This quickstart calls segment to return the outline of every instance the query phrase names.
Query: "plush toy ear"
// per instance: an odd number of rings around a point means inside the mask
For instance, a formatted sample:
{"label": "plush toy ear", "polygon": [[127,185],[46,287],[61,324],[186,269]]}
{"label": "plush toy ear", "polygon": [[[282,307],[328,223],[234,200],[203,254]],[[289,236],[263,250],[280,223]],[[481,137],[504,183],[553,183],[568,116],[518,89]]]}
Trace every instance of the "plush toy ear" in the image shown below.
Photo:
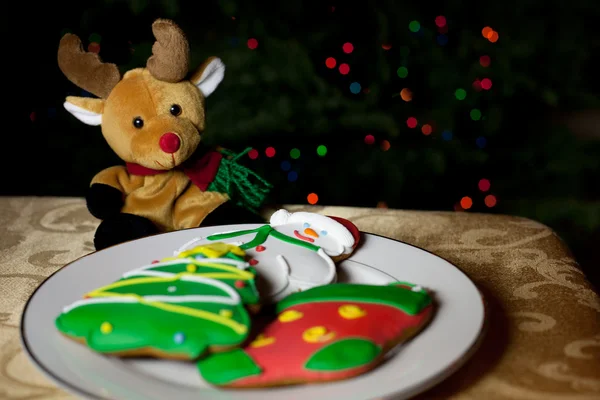
{"label": "plush toy ear", "polygon": [[218,57],[210,57],[194,72],[190,80],[195,84],[205,97],[207,97],[214,92],[224,77],[225,67],[224,63]]}
{"label": "plush toy ear", "polygon": [[64,108],[79,120],[88,125],[96,126],[101,125],[104,105],[104,100],[97,98],[90,98],[69,96],[64,104]]}

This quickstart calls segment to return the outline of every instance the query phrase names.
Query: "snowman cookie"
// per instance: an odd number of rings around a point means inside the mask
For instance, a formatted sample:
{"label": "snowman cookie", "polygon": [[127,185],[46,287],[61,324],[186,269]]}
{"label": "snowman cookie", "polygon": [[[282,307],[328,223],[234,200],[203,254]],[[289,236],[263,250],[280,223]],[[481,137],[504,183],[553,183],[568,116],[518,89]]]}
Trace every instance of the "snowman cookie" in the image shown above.
{"label": "snowman cookie", "polygon": [[198,369],[205,381],[217,387],[240,388],[268,387],[343,380],[363,374],[377,367],[392,348],[414,337],[425,327],[433,314],[434,304],[429,292],[410,283],[396,282],[386,286],[340,283],[317,287],[307,291],[290,295],[276,306],[277,317],[269,324],[246,346],[222,353],[210,355],[198,360]]}
{"label": "snowman cookie", "polygon": [[54,322],[60,332],[71,339],[85,344],[91,349],[101,353],[119,356],[152,356],[160,358],[191,360],[210,352],[224,351],[242,345],[248,337],[251,326],[251,318],[246,308],[258,304],[259,297],[255,282],[256,272],[246,260],[245,252],[237,246],[221,243],[212,243],[195,249],[196,258],[192,259],[167,259],[141,267],[126,273],[117,281],[88,293],[83,298],[66,307]]}
{"label": "snowman cookie", "polygon": [[274,303],[293,293],[337,282],[336,263],[350,256],[360,242],[360,234],[356,226],[346,219],[305,212],[291,213],[282,209],[272,214],[269,224],[253,229],[223,232],[192,240],[174,252],[176,257],[184,257],[195,258],[195,246],[213,242],[222,242],[237,245],[250,257],[249,262],[258,272],[257,286],[263,304]]}

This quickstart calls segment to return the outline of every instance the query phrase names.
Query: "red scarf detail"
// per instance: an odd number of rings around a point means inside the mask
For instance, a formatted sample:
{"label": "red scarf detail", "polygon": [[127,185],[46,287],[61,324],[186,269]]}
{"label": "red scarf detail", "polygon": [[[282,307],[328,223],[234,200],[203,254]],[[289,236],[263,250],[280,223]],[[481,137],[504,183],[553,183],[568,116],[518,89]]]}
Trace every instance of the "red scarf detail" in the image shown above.
{"label": "red scarf detail", "polygon": [[[203,191],[206,191],[208,187],[213,181],[218,171],[222,157],[222,154],[216,151],[209,151],[204,156],[187,161],[181,166],[176,168],[181,168],[191,181]],[[131,174],[144,176],[161,174],[167,171],[164,170],[157,170],[145,167],[135,163],[126,163],[127,170]]]}

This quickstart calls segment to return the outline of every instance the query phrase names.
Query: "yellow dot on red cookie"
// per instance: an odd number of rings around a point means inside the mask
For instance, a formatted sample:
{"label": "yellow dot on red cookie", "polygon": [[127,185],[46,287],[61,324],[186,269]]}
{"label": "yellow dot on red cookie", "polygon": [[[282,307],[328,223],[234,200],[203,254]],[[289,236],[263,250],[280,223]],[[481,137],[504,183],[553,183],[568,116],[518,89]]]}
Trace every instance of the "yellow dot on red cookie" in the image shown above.
{"label": "yellow dot on red cookie", "polygon": [[230,310],[226,309],[221,309],[219,313],[220,315],[226,318],[231,318],[233,314],[234,313]]}
{"label": "yellow dot on red cookie", "polygon": [[190,272],[196,272],[197,268],[197,266],[193,264],[188,264],[186,268],[187,271]]}
{"label": "yellow dot on red cookie", "polygon": [[276,338],[272,337],[266,337],[260,333],[254,341],[250,343],[250,347],[257,348],[267,346],[274,343]]}
{"label": "yellow dot on red cookie", "polygon": [[113,328],[112,324],[111,324],[108,322],[103,322],[100,327],[100,331],[104,334],[108,334],[112,332]]}
{"label": "yellow dot on red cookie", "polygon": [[349,319],[355,319],[363,317],[367,314],[365,310],[362,309],[358,306],[351,304],[346,304],[348,305],[343,305],[339,307],[338,312],[342,318]]}
{"label": "yellow dot on red cookie", "polygon": [[279,315],[278,320],[283,323],[290,322],[300,319],[303,317],[303,313],[295,310],[288,310]]}
{"label": "yellow dot on red cookie", "polygon": [[305,342],[312,343],[322,343],[330,340],[335,337],[335,332],[331,332],[327,330],[324,326],[314,326],[304,331],[302,337]]}

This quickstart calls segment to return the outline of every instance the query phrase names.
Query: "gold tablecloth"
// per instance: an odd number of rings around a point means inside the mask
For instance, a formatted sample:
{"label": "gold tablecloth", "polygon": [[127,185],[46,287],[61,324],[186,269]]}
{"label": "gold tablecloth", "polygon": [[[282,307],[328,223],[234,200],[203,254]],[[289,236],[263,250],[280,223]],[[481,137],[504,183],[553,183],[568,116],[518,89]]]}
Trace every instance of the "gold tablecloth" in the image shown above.
{"label": "gold tablecloth", "polygon": [[[548,227],[533,221],[516,217],[466,213],[408,211],[341,207],[283,206],[291,211],[305,210],[348,218],[362,230],[397,239],[422,247],[452,262],[469,275],[480,288],[489,304],[489,329],[478,351],[458,372],[419,398],[427,399],[450,398],[456,399],[575,400],[600,399],[600,298],[586,280],[563,242]],[[83,198],[3,197],[0,203],[0,399],[60,399],[73,398],[41,375],[24,354],[19,341],[19,325],[23,306],[32,292],[46,277],[65,264],[93,250],[92,237],[98,222],[88,214]]]}

